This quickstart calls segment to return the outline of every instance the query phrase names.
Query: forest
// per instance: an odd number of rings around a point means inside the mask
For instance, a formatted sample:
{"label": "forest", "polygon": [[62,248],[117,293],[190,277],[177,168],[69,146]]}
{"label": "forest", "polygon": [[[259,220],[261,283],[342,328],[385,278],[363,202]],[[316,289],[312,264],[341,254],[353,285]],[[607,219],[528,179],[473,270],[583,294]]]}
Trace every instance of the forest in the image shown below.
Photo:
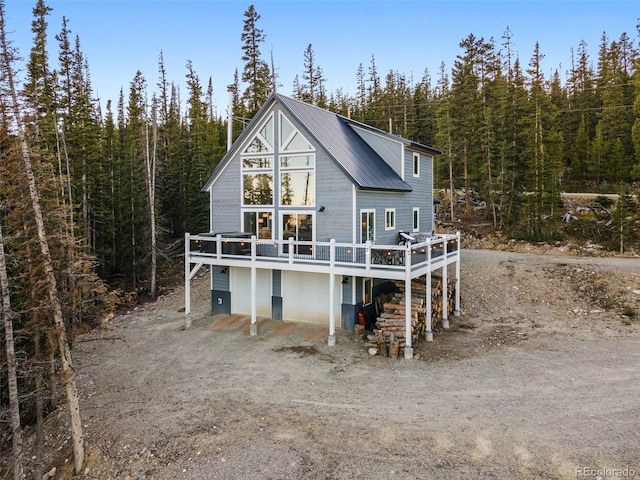
{"label": "forest", "polygon": [[[17,480],[27,471],[43,476],[40,458],[25,459],[21,452],[25,425],[40,425],[63,397],[70,414],[76,470],[83,465],[82,429],[71,354],[74,334],[99,326],[123,306],[154,297],[180,279],[184,232],[208,232],[208,198],[200,189],[226,151],[227,119],[216,115],[211,78],[202,83],[191,62],[186,60],[185,79],[180,82],[167,78],[161,51],[157,71],[148,79],[138,70],[113,104],[109,99],[104,112],[92,90],[87,58],[66,17],[53,35],[47,22],[51,7],[38,0],[33,9],[33,45],[28,53],[23,82],[17,80],[16,63],[21,53],[13,49],[5,23],[4,2],[0,3],[0,287],[3,324],[0,363],[0,444],[2,452],[11,452],[11,471]],[[470,34],[459,42],[460,52],[448,71],[443,64],[433,77],[427,70],[419,80],[398,71],[378,72],[373,54],[354,73],[357,87],[355,97],[325,90],[326,79],[310,44],[301,46],[300,71],[288,92],[278,83],[277,67],[260,53],[267,36],[259,27],[260,16],[252,4],[245,12],[239,55],[244,69],[235,72],[233,86],[233,135],[235,139],[274,90],[437,149],[435,186],[450,203],[448,218],[472,216],[472,206],[482,202],[482,220],[513,237],[540,242],[561,238],[562,192],[618,193],[610,226],[580,224],[573,232],[617,244],[617,238],[637,233],[640,163],[640,24],[635,39],[622,32],[615,40],[603,33],[596,59],[590,58],[584,41],[577,45],[564,83],[559,72],[546,79],[540,67],[544,55],[537,44],[527,61],[515,56],[509,28],[490,41]],[[186,85],[186,95],[180,95],[179,83]]]}

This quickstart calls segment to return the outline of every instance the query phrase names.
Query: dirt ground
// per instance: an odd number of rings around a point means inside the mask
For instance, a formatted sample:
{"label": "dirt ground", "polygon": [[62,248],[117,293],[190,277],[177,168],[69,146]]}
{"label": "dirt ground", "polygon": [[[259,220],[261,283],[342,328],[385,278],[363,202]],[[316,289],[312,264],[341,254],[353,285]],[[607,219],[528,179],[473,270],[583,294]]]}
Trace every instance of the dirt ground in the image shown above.
{"label": "dirt ground", "polygon": [[[196,278],[192,294],[193,326],[183,331],[182,289],[117,317],[107,328],[78,338],[74,351],[88,454],[85,474],[73,478],[106,479],[449,479],[572,478],[622,471],[640,473],[640,258],[577,257],[558,251],[542,255],[485,250],[462,250],[462,313],[451,319],[451,328],[415,345],[417,360],[394,359],[370,355],[364,342],[357,341],[351,332],[338,332],[336,347],[327,346],[327,329],[261,319],[258,336],[250,337],[247,317],[209,315],[208,278]],[[55,478],[67,477],[71,467],[69,437],[62,408],[49,418],[48,442],[59,446],[50,464],[57,467]]]}

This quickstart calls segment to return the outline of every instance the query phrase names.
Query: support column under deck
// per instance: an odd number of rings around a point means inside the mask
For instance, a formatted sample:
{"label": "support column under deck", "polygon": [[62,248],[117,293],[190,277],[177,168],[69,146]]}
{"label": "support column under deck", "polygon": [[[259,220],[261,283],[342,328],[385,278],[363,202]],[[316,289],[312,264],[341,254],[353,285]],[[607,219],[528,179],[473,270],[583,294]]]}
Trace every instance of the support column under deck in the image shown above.
{"label": "support column under deck", "polygon": [[[443,329],[449,329],[448,310],[447,297],[448,299],[448,266],[446,260],[442,268],[442,283],[443,281],[442,290],[442,325]],[[446,243],[445,245],[445,253],[446,251]]]}
{"label": "support column under deck", "polygon": [[336,341],[335,330],[335,275],[334,271],[335,263],[335,239],[330,239],[330,262],[329,285],[329,303],[330,307],[329,320],[329,327],[328,346],[335,346]]}
{"label": "support column under deck", "polygon": [[404,355],[405,359],[413,359],[412,334],[411,300],[412,296],[411,291],[411,246],[408,242],[405,254],[405,318],[406,324],[405,337],[405,344]]}
{"label": "support column under deck", "polygon": [[433,341],[432,322],[432,287],[431,270],[426,275],[426,308],[425,319],[426,323],[425,334],[425,340],[429,342]]}
{"label": "support column under deck", "polygon": [[253,336],[257,335],[257,317],[256,294],[257,283],[256,260],[256,237],[252,235],[251,242],[251,314],[250,331],[250,335]]}

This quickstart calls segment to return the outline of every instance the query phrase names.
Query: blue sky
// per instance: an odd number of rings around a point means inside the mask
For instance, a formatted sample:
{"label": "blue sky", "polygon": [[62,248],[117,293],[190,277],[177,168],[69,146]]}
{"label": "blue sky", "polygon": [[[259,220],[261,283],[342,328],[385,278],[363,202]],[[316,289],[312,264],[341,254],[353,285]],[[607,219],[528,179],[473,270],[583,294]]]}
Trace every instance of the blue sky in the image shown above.
{"label": "blue sky", "polygon": [[[267,62],[272,52],[284,94],[291,94],[294,77],[303,72],[303,53],[308,44],[313,45],[317,65],[323,69],[328,91],[341,89],[352,96],[355,92],[356,71],[361,62],[367,70],[373,54],[379,75],[383,78],[390,69],[419,80],[427,68],[435,84],[442,61],[449,72],[457,55],[463,53],[458,44],[470,34],[503,43],[501,37],[508,26],[512,34],[512,42],[524,66],[528,64],[536,42],[540,43],[546,78],[557,68],[563,76],[571,63],[571,49],[576,50],[581,40],[586,40],[594,66],[602,34],[615,41],[624,31],[637,43],[636,25],[640,16],[640,3],[635,0],[583,1],[556,0],[446,1],[431,0],[395,1],[372,0],[334,1],[143,0],[50,0],[46,3],[54,9],[48,17],[50,65],[57,68],[57,43],[54,38],[61,28],[62,16],[66,16],[73,37],[79,36],[82,50],[87,57],[94,90],[105,105],[108,98],[116,103],[121,87],[126,94],[137,70],[142,71],[151,90],[157,82],[159,54],[163,53],[168,79],[184,86],[186,60],[191,60],[204,88],[212,77],[215,101],[220,113],[224,114],[227,99],[226,86],[232,82],[235,69],[242,70],[241,36],[245,11],[252,2],[261,17],[257,24],[267,36],[261,52]],[[6,30],[23,57],[27,58],[32,44],[31,21],[35,0],[5,0]]]}

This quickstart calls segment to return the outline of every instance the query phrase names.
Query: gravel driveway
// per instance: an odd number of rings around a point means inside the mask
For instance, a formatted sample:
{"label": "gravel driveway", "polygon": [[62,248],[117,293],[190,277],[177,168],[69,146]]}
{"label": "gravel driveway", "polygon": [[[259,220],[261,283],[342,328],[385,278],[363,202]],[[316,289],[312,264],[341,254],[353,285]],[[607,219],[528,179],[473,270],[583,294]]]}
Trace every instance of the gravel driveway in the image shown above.
{"label": "gravel driveway", "polygon": [[257,337],[249,337],[246,317],[208,316],[208,279],[196,279],[193,295],[193,327],[182,331],[182,290],[120,317],[109,329],[80,339],[74,350],[89,452],[86,478],[161,479],[373,479],[566,478],[595,477],[599,469],[626,469],[640,477],[640,318],[640,259],[558,257],[475,250],[462,251],[463,313],[452,319],[452,329],[437,333],[433,343],[420,342],[416,348],[421,358],[410,360],[371,356],[364,343],[355,341],[351,332],[338,332],[337,346],[328,348],[323,328],[263,320]]}

